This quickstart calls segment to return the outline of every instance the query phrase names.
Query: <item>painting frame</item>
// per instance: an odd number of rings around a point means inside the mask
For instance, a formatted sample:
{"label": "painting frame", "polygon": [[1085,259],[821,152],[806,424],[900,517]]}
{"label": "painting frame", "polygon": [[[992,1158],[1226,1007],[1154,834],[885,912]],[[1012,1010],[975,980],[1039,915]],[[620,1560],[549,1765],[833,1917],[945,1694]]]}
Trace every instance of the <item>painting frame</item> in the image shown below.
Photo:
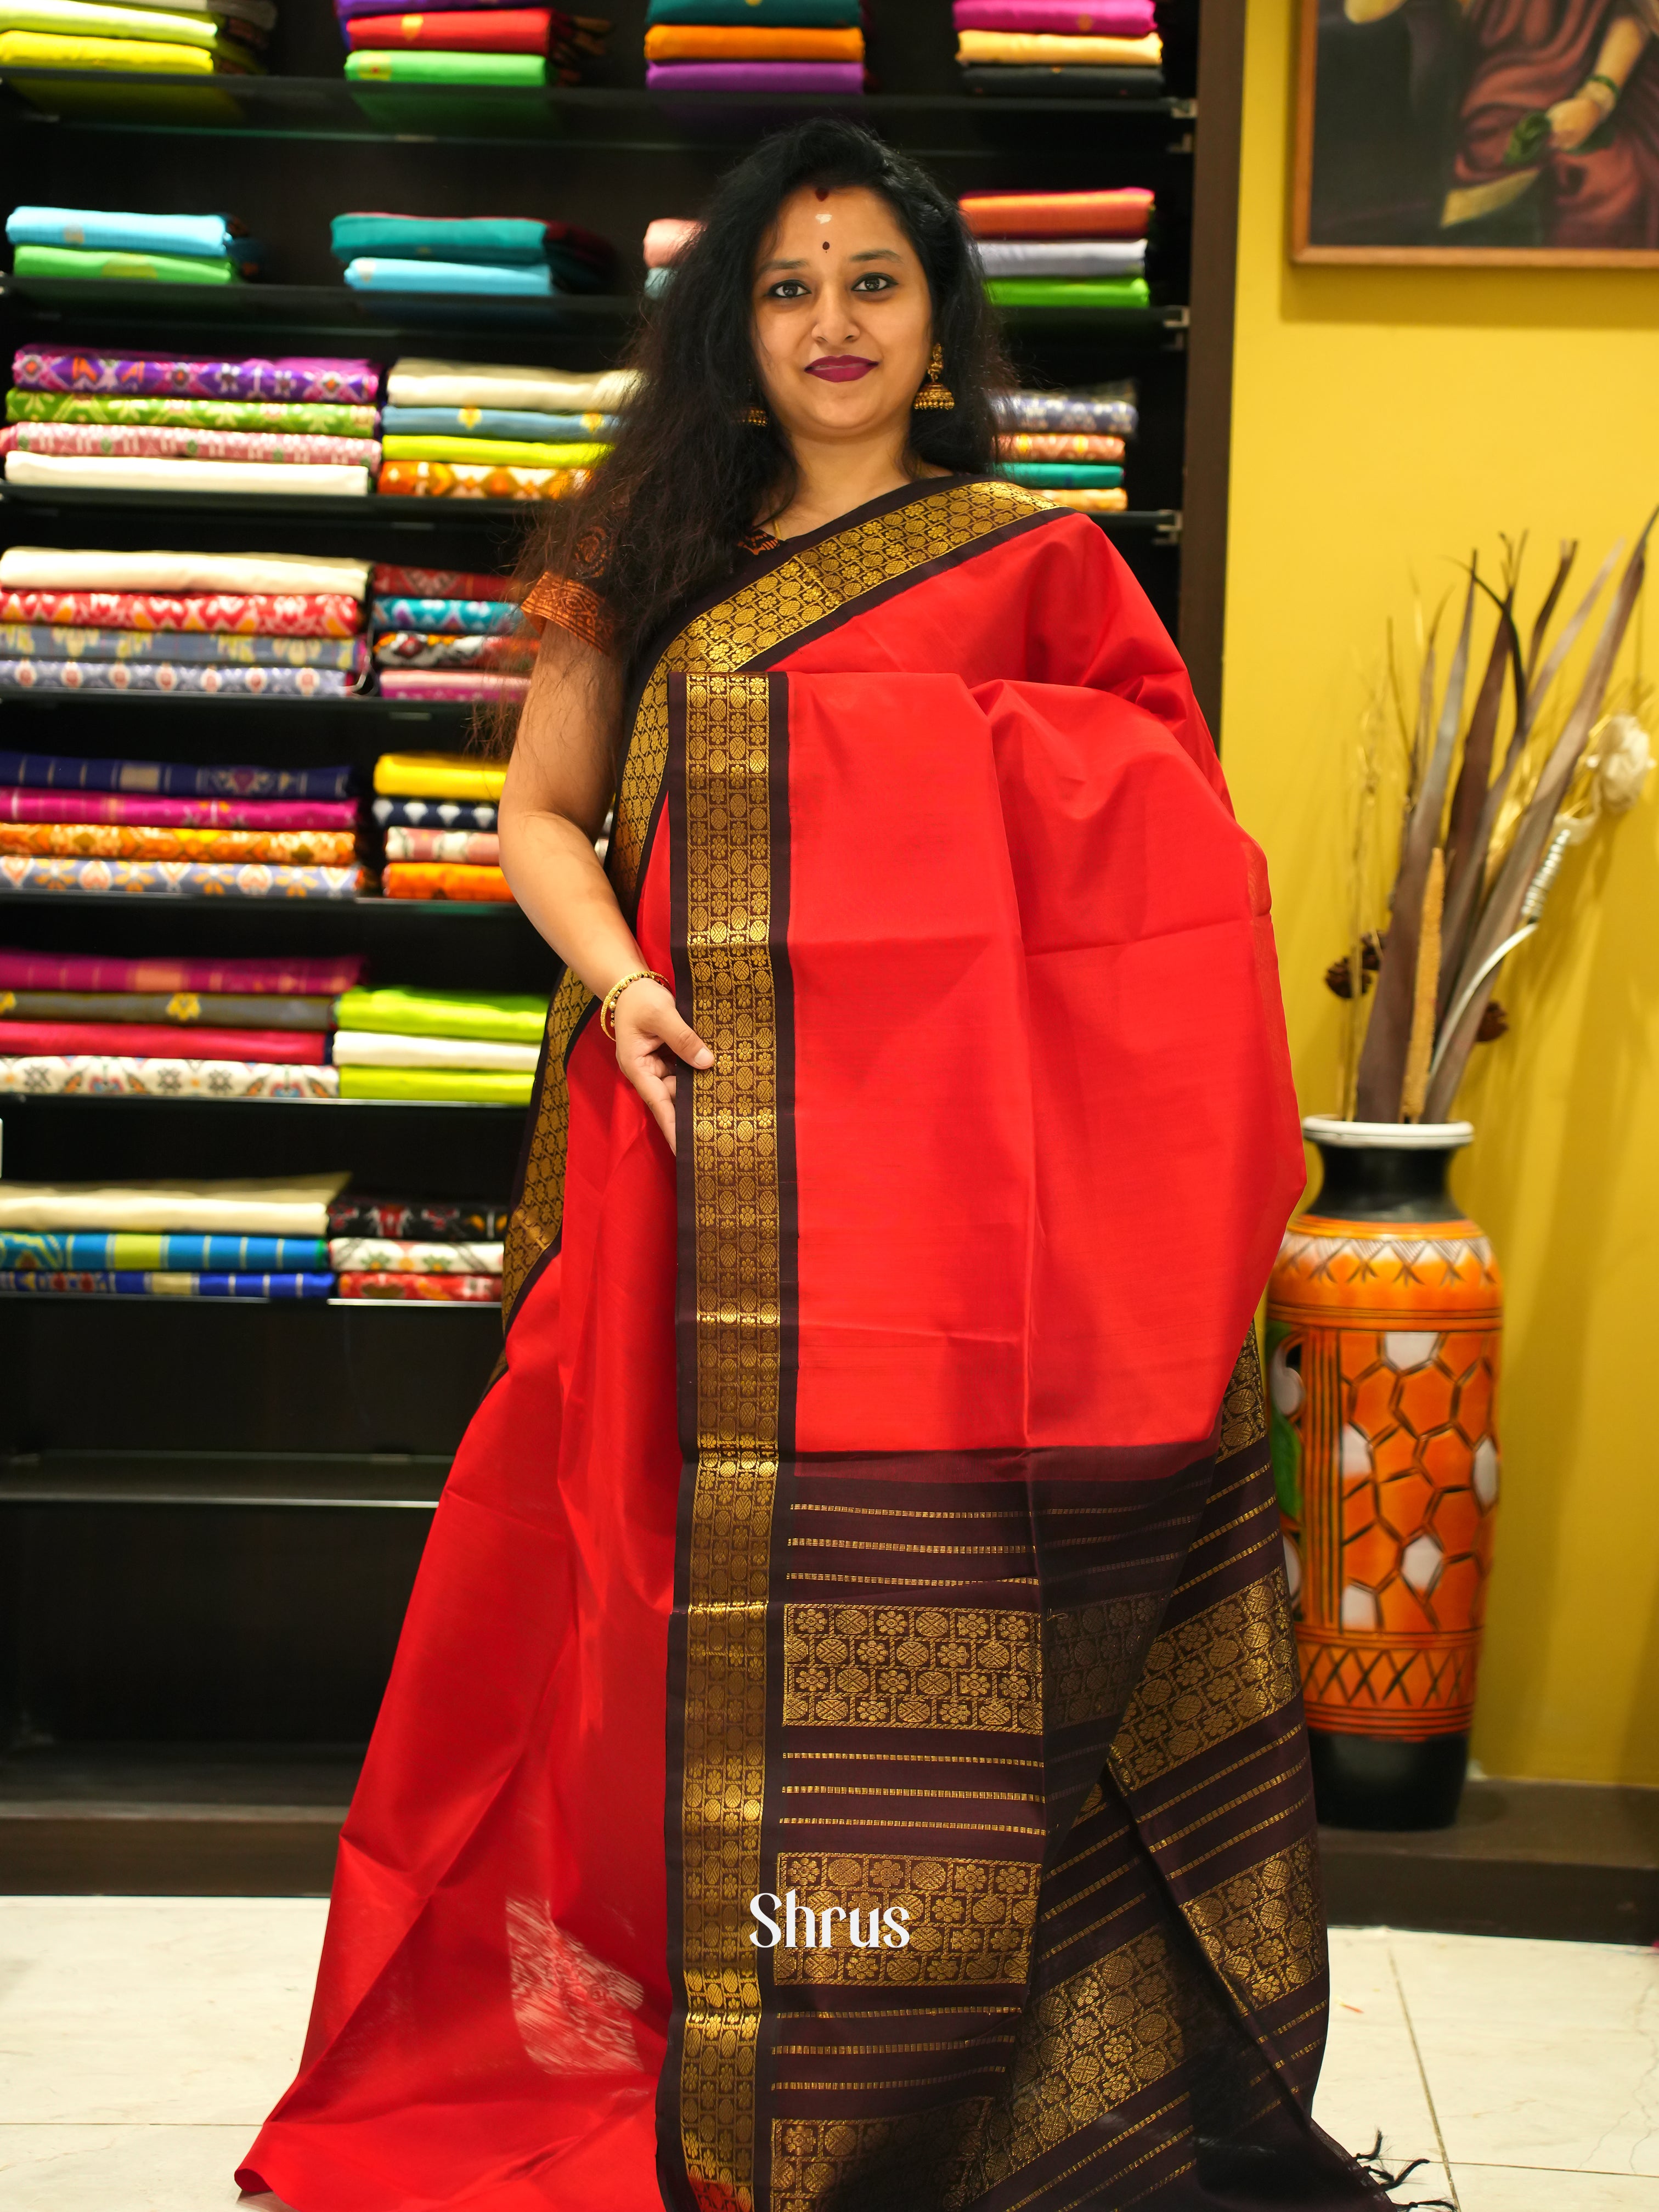
{"label": "painting frame", "polygon": [[1659,270],[1659,247],[1498,246],[1373,244],[1339,245],[1316,242],[1312,237],[1316,106],[1318,96],[1320,0],[1298,0],[1289,246],[1291,261],[1302,266],[1351,266],[1464,269],[1613,269],[1631,271]]}

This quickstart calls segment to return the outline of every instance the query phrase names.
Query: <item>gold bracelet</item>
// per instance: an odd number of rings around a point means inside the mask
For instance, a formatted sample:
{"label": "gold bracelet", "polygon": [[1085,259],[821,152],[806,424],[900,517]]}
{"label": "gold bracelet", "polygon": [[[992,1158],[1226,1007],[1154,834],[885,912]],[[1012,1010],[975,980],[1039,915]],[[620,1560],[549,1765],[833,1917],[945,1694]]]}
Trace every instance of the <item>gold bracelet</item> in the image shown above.
{"label": "gold bracelet", "polygon": [[600,1019],[602,1030],[608,1036],[615,1036],[614,1020],[617,1004],[623,992],[634,983],[642,980],[654,981],[666,988],[672,989],[666,978],[652,970],[641,969],[627,973],[611,987],[601,1003]]}

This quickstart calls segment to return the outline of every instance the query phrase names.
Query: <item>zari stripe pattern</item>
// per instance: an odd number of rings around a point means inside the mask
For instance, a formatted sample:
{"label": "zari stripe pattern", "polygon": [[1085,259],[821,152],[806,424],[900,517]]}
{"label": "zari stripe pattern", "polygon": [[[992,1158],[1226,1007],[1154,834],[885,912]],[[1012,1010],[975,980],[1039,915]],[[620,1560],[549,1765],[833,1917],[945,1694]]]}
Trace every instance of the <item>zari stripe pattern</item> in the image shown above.
{"label": "zari stripe pattern", "polygon": [[[830,532],[696,614],[668,644],[647,678],[633,719],[613,823],[608,867],[623,912],[635,910],[668,763],[668,685],[673,676],[753,670],[793,647],[803,631],[849,612],[861,601],[1018,526],[1059,520],[1063,513],[1040,495],[1002,480],[975,480],[930,492],[842,531]],[[568,1116],[568,1062],[592,998],[567,971],[550,1007],[546,1050],[532,1109],[520,1189],[514,1211],[503,1277],[503,1318],[508,1328],[525,1291],[560,1239]]]}

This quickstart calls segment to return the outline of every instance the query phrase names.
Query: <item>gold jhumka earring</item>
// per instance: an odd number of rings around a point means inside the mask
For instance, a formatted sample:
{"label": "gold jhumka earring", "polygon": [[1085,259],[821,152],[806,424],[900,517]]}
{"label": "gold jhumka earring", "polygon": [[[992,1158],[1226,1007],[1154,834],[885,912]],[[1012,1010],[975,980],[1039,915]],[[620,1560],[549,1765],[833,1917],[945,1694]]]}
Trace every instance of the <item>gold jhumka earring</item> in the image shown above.
{"label": "gold jhumka earring", "polygon": [[943,380],[944,362],[941,345],[936,343],[932,350],[925,382],[918,391],[912,405],[915,410],[946,410],[955,408],[954,395]]}
{"label": "gold jhumka earring", "polygon": [[745,426],[763,429],[769,426],[769,418],[765,408],[753,394],[753,387],[751,384],[751,399],[750,404],[739,411],[738,420]]}

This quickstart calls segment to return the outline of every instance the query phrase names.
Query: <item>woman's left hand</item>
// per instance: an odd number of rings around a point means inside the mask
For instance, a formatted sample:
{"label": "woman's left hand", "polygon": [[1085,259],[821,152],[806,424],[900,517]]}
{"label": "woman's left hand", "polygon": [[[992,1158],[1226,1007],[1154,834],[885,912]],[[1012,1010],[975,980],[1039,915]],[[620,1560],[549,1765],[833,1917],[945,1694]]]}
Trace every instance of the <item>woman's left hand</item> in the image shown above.
{"label": "woman's left hand", "polygon": [[1555,152],[1571,152],[1580,147],[1606,120],[1606,111],[1600,102],[1584,95],[1576,95],[1553,106],[1547,112],[1551,127],[1551,147]]}

